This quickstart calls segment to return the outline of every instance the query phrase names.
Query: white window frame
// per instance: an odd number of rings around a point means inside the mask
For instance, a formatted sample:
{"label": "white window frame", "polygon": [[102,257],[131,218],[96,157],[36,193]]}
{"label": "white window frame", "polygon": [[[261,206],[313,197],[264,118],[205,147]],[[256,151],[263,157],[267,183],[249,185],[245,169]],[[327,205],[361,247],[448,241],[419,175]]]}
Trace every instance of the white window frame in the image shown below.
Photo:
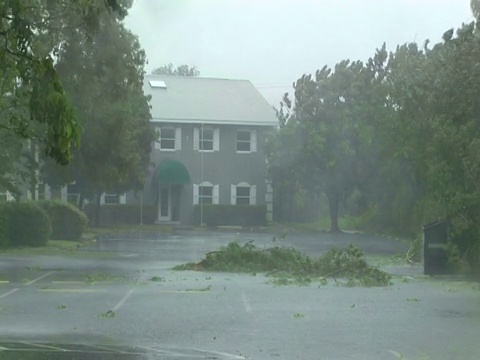
{"label": "white window frame", "polygon": [[[235,146],[236,153],[243,154],[247,154],[258,151],[257,150],[257,134],[256,130],[243,129],[239,129],[236,133]],[[238,150],[238,144],[241,143],[247,143],[247,141],[243,140],[238,141],[238,133],[240,133],[241,132],[246,132],[250,133],[250,139],[248,142],[250,146],[250,150]]]}
{"label": "white window frame", "polygon": [[[111,193],[104,193],[101,195],[100,204],[103,205],[122,205],[126,204],[126,193],[121,194]],[[108,197],[112,197],[114,196],[119,200],[116,202],[108,202],[107,204],[106,198]]]}
{"label": "white window frame", "polygon": [[[256,205],[256,185],[251,185],[246,182],[241,182],[236,185],[231,185],[231,204],[234,205],[238,205],[238,201],[237,188],[248,188],[250,189],[248,197],[249,201],[248,205]],[[247,198],[245,197],[247,196],[243,197],[241,198]]]}
{"label": "white window frame", "polygon": [[[212,204],[214,205],[219,204],[219,185],[214,185],[207,181],[201,182],[203,183],[193,185],[193,204],[195,205],[199,205],[201,196],[200,195],[200,188],[203,187],[211,187],[212,189]],[[205,204],[208,205],[210,204]]]}
{"label": "white window frame", "polygon": [[8,191],[1,191],[0,194],[0,196],[4,198],[4,202],[3,200],[0,200],[0,203],[5,202],[13,201],[14,200],[14,196]]}
{"label": "white window frame", "polygon": [[[157,139],[155,141],[155,150],[167,152],[171,152],[181,150],[181,128],[177,127],[167,126],[158,126],[154,128],[157,135]],[[174,137],[172,138],[165,138],[165,140],[173,140],[174,144],[173,148],[162,148],[162,128],[164,129],[173,130],[174,132]]]}
{"label": "white window frame", "polygon": [[216,152],[220,150],[219,140],[220,136],[220,132],[218,128],[211,128],[209,127],[205,128],[204,126],[203,131],[208,130],[213,130],[213,148],[211,149],[204,150],[200,149],[200,144],[202,140],[201,137],[202,128],[194,128],[193,131],[193,149],[197,151],[209,153],[207,152]]}

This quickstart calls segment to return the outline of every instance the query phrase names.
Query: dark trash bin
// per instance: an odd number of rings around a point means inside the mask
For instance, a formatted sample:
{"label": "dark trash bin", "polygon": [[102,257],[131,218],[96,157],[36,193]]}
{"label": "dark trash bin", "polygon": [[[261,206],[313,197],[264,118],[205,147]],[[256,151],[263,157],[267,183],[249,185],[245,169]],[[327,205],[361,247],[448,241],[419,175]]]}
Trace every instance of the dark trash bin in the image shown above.
{"label": "dark trash bin", "polygon": [[424,270],[424,274],[429,275],[439,275],[447,273],[447,264],[448,258],[446,250],[448,239],[448,229],[446,221],[437,221],[423,226],[423,250]]}

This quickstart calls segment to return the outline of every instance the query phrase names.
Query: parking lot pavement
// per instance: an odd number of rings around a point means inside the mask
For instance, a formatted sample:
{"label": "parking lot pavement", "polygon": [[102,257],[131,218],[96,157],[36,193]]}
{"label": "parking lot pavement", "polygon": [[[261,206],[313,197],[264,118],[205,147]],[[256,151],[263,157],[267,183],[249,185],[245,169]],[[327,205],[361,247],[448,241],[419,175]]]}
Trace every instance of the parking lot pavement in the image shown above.
{"label": "parking lot pavement", "polygon": [[[396,279],[393,286],[374,288],[350,288],[314,283],[309,286],[274,286],[267,277],[224,273],[180,272],[168,270],[173,264],[201,258],[200,252],[209,248],[208,237],[196,239],[179,237],[163,244],[157,239],[143,239],[117,252],[112,256],[76,259],[59,257],[13,258],[0,257],[0,312],[0,338],[13,340],[132,345],[180,353],[184,350],[205,352],[205,356],[195,358],[242,359],[395,359],[401,356],[406,359],[478,359],[480,355],[478,336],[480,329],[480,287],[473,283],[421,277],[416,273]],[[229,240],[224,237],[211,247]],[[176,257],[180,250],[184,249],[186,253]],[[112,247],[108,242],[98,246]]]}

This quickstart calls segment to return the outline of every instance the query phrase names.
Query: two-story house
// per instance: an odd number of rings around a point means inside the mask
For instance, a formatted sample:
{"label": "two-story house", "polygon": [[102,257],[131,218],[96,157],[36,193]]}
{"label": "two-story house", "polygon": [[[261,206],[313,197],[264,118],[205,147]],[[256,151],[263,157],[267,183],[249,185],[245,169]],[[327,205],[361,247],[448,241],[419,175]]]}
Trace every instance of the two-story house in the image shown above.
{"label": "two-story house", "polygon": [[[145,204],[155,205],[157,210],[157,222],[178,222],[182,224],[192,224],[194,220],[194,207],[198,204],[253,205],[265,205],[267,221],[272,219],[272,190],[266,179],[266,159],[265,148],[267,135],[279,124],[275,112],[250,81],[194,77],[172,76],[145,76],[144,93],[151,96],[151,122],[158,135],[158,140],[153,144],[151,159],[153,164],[150,175],[145,184],[142,197]],[[126,203],[138,202],[132,194],[127,194]]]}

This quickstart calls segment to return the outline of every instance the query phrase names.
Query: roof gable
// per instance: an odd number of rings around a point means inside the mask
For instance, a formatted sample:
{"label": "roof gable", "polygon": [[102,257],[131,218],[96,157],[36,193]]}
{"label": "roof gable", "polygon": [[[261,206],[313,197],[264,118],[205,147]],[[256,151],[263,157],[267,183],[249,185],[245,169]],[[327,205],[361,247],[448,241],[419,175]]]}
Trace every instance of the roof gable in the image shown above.
{"label": "roof gable", "polygon": [[[151,106],[152,121],[165,122],[234,124],[269,126],[275,126],[279,123],[274,110],[249,80],[235,80],[163,75],[157,76],[147,75],[144,80],[144,93],[152,97],[150,104]],[[151,84],[161,84],[162,82],[167,86],[152,86]]]}

